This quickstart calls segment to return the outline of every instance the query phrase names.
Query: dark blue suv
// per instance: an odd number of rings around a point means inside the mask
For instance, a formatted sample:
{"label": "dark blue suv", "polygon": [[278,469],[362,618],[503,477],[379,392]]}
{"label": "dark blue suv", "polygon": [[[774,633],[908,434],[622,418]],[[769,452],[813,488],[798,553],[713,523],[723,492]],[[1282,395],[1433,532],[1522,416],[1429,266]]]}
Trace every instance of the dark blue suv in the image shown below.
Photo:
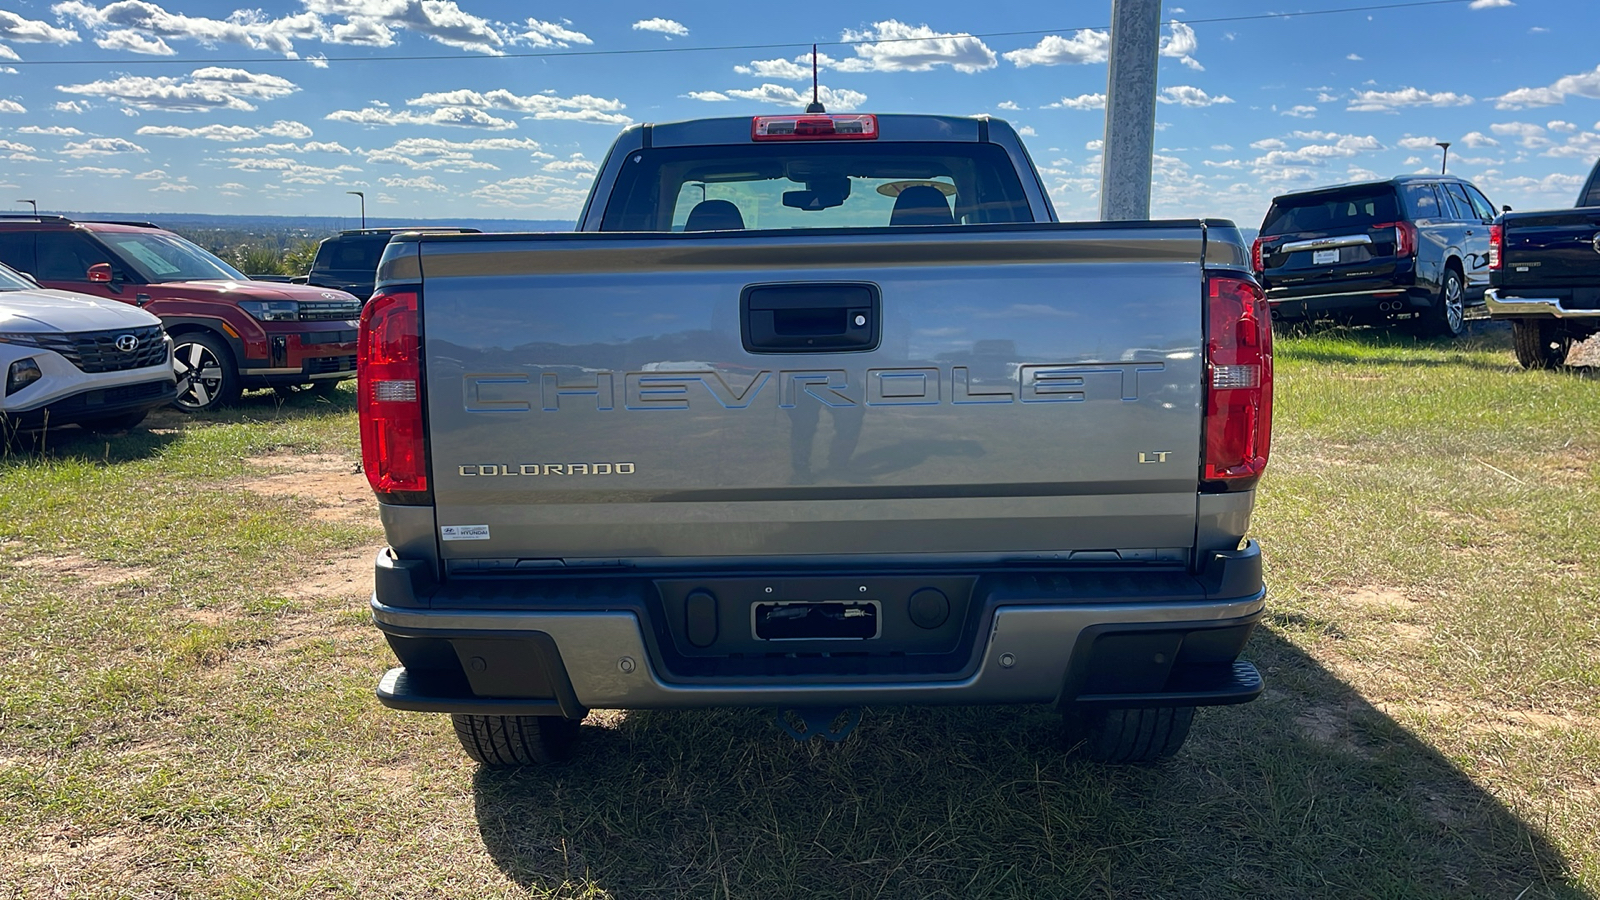
{"label": "dark blue suv", "polygon": [[1340,185],[1277,196],[1265,218],[1252,252],[1253,264],[1266,291],[1276,321],[1291,321],[1327,317],[1373,322],[1405,322],[1433,335],[1454,336],[1464,332],[1466,306],[1480,304],[1488,282],[1489,223],[1496,217],[1493,205],[1475,186],[1457,177],[1412,175],[1381,181]]}

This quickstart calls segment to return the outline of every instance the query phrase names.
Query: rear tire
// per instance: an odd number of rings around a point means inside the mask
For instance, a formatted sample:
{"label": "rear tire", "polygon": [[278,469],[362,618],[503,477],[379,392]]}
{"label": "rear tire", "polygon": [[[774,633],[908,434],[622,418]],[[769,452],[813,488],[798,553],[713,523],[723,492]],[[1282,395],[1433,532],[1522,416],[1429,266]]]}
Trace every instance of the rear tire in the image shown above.
{"label": "rear tire", "polygon": [[1066,740],[1070,751],[1083,758],[1102,763],[1149,763],[1174,755],[1186,740],[1193,721],[1195,707],[1068,709],[1063,712],[1066,728]]}
{"label": "rear tire", "polygon": [[1434,336],[1452,338],[1461,336],[1466,330],[1464,293],[1465,289],[1463,275],[1452,266],[1446,268],[1439,292],[1433,304],[1422,316],[1422,324],[1425,332]]}
{"label": "rear tire", "polygon": [[1558,323],[1550,320],[1528,319],[1511,320],[1514,350],[1519,364],[1526,369],[1555,369],[1564,366],[1573,343],[1571,335],[1563,333]]}
{"label": "rear tire", "polygon": [[556,716],[492,716],[455,714],[452,718],[457,737],[468,756],[481,765],[492,768],[505,768],[530,765],[547,765],[565,762],[571,758],[579,730],[579,721]]}

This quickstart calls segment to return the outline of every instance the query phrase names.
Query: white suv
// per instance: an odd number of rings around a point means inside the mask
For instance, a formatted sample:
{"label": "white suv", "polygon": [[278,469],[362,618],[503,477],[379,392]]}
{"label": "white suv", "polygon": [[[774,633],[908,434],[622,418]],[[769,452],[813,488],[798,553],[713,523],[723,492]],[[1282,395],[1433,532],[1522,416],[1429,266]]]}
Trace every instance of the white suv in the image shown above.
{"label": "white suv", "polygon": [[177,390],[169,340],[156,316],[128,304],[65,291],[43,289],[32,280],[0,264],[0,369],[5,381],[0,402],[0,435],[75,423],[95,431],[124,430],[140,422],[150,409],[172,403]]}

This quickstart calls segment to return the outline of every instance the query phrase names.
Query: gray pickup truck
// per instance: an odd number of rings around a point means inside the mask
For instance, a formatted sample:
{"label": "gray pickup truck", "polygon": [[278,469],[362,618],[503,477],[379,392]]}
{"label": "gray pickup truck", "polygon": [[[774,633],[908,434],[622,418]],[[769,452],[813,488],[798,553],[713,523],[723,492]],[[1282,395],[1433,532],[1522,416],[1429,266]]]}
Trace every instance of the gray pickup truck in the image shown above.
{"label": "gray pickup truck", "polygon": [[1514,352],[1521,366],[1530,369],[1552,369],[1564,366],[1572,346],[1600,332],[1600,160],[1597,161],[1573,209],[1514,213],[1508,212],[1496,219],[1490,230],[1489,270],[1491,287],[1484,297],[1491,318],[1512,323]]}
{"label": "gray pickup truck", "polygon": [[1270,318],[1237,228],[1226,220],[1059,224],[1015,130],[993,118],[824,114],[712,119],[633,127],[621,134],[599,173],[575,234],[409,234],[389,243],[360,330],[359,398],[363,456],[390,546],[377,557],[373,615],[401,664],[379,680],[378,698],[391,708],[450,713],[467,754],[490,766],[563,760],[590,708],[773,707],[791,734],[841,739],[867,704],[1054,704],[1066,717],[1069,746],[1100,761],[1144,761],[1176,752],[1198,706],[1248,702],[1263,689],[1256,669],[1237,658],[1264,609],[1260,549],[1247,535],[1256,484],[1268,460],[1272,377]]}

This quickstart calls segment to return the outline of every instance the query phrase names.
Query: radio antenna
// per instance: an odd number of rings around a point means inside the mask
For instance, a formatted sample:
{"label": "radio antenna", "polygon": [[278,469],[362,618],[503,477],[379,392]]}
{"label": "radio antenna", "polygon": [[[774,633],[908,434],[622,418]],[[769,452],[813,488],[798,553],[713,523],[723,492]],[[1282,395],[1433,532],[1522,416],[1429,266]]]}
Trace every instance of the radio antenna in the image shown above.
{"label": "radio antenna", "polygon": [[813,82],[813,99],[804,112],[808,114],[821,114],[826,112],[824,107],[819,98],[818,75],[818,60],[817,45],[813,43],[812,54]]}

